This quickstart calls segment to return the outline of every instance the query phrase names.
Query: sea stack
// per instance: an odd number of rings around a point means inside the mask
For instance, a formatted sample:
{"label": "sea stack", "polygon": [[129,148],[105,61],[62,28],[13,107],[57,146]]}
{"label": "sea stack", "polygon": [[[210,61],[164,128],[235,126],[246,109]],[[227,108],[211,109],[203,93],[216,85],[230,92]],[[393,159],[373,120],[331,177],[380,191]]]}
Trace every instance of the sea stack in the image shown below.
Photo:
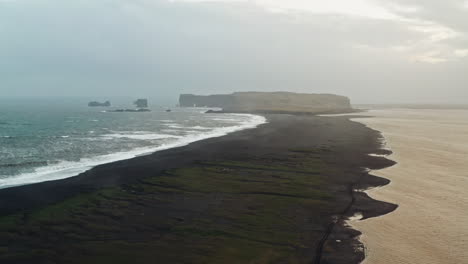
{"label": "sea stack", "polygon": [[138,99],[133,103],[135,104],[137,108],[148,108],[148,100],[146,99]]}

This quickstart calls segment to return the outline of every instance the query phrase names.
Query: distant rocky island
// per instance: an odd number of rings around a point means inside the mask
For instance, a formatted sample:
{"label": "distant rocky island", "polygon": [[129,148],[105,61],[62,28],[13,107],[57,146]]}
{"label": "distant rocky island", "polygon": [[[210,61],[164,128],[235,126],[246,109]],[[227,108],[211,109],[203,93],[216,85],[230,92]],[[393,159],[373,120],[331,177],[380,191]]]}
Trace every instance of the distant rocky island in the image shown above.
{"label": "distant rocky island", "polygon": [[179,103],[181,107],[213,107],[222,108],[224,112],[273,113],[303,113],[307,114],[330,113],[337,113],[350,112],[353,110],[349,98],[342,96],[331,94],[305,94],[286,92],[238,92],[231,94],[221,94],[204,96],[189,94],[180,94]]}
{"label": "distant rocky island", "polygon": [[149,109],[143,108],[140,108],[136,109],[119,109],[107,111],[108,112],[151,112],[151,110]]}
{"label": "distant rocky island", "polygon": [[142,108],[148,108],[148,99],[139,99],[135,101],[134,104],[137,108],[141,109]]}
{"label": "distant rocky island", "polygon": [[[134,109],[119,109],[109,110],[105,112],[148,112],[152,111],[148,108],[148,99],[138,99],[132,103],[137,107]],[[89,108],[90,107],[110,107],[111,105],[110,101],[107,101],[103,103],[95,101],[93,101],[88,103]]]}
{"label": "distant rocky island", "polygon": [[111,106],[111,102],[109,101],[103,102],[91,101],[93,102],[89,102],[88,105],[90,107],[109,107]]}

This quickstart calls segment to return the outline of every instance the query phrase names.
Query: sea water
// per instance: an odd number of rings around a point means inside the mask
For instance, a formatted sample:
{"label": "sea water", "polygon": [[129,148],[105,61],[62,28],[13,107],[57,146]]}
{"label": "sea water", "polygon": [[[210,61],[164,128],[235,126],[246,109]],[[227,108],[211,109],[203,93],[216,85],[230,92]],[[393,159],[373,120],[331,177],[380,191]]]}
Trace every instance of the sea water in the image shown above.
{"label": "sea water", "polygon": [[75,176],[97,165],[147,154],[157,151],[180,146],[203,139],[225,135],[231,132],[255,127],[265,122],[264,117],[246,114],[205,114],[208,109],[196,108],[175,108],[170,112],[165,112],[166,108],[153,106],[153,112],[109,112],[109,108],[90,108],[82,100],[36,99],[0,99],[0,188],[4,188],[66,178]]}
{"label": "sea water", "polygon": [[391,180],[389,185],[367,191],[370,196],[377,200],[399,204],[397,210],[381,217],[352,222],[352,226],[363,233],[361,239],[366,247],[366,259],[364,263],[401,264],[417,264],[468,263],[468,135],[468,110],[418,109],[380,109],[360,114],[371,116],[371,118],[359,118],[355,120],[383,133],[387,146],[394,152],[388,158],[397,162],[397,165],[370,173]]}

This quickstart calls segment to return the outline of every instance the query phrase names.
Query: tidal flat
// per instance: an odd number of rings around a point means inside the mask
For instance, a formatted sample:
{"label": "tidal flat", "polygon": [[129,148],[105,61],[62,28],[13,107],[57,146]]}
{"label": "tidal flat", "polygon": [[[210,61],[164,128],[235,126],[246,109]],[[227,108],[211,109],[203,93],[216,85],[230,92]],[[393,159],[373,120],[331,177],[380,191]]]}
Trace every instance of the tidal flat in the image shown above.
{"label": "tidal flat", "polygon": [[367,257],[365,263],[431,264],[442,263],[468,263],[467,241],[468,231],[468,197],[466,193],[468,186],[467,167],[468,145],[468,109],[420,109],[395,108],[374,110],[367,113],[372,118],[361,118],[356,120],[382,132],[385,137],[388,146],[394,152],[389,158],[399,163],[395,166],[371,173],[390,179],[392,183],[386,187],[368,190],[369,195],[376,199],[398,204],[398,210],[391,214],[378,218],[355,222],[351,224],[363,233],[362,240],[367,248]]}

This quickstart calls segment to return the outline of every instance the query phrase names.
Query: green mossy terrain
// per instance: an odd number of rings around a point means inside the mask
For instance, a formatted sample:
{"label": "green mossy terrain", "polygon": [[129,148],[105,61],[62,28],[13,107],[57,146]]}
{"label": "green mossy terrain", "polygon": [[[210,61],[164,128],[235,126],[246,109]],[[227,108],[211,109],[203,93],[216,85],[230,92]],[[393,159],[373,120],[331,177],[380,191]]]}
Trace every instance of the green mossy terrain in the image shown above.
{"label": "green mossy terrain", "polygon": [[323,211],[334,199],[327,189],[327,174],[330,170],[320,155],[328,149],[313,149],[293,149],[280,159],[261,157],[243,160],[221,160],[201,161],[189,167],[169,170],[141,180],[137,183],[82,194],[53,205],[0,218],[0,263],[166,263],[304,263],[305,258],[314,248],[313,241],[323,233],[327,219],[323,219]]}

